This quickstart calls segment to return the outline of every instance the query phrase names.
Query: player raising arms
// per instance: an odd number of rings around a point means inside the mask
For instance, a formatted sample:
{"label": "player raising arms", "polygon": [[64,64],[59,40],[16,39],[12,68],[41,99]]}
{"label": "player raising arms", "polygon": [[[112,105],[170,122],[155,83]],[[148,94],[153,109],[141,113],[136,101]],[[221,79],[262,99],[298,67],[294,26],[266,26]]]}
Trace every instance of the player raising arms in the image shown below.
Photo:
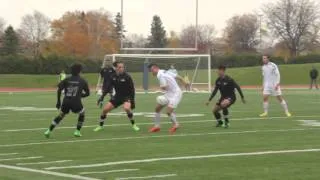
{"label": "player raising arms", "polygon": [[[82,78],[79,75],[83,67],[79,64],[74,64],[71,68],[71,74],[73,75],[65,79],[59,83],[57,93],[57,101],[56,108],[59,109],[61,107],[61,111],[59,115],[53,120],[48,130],[44,133],[46,137],[49,137],[54,128],[58,125],[65,116],[67,114],[71,111],[70,110],[74,113],[79,113],[78,122],[76,127],[76,131],[74,132],[74,136],[79,137],[81,137],[80,129],[81,129],[85,119],[85,111],[81,101],[81,97],[82,98],[89,96],[90,94],[89,88],[87,82]],[[65,95],[61,106],[61,97],[61,93],[63,89]]]}
{"label": "player raising arms", "polygon": [[179,128],[179,124],[177,120],[176,115],[174,111],[176,109],[182,98],[182,92],[179,86],[176,81],[176,79],[184,83],[184,79],[176,74],[164,70],[160,70],[159,66],[155,64],[151,64],[150,63],[149,68],[153,75],[156,76],[159,81],[160,84],[160,88],[164,91],[165,91],[164,97],[168,102],[166,105],[157,103],[155,110],[154,127],[153,127],[148,131],[151,132],[156,132],[160,131],[160,113],[162,109],[166,106],[167,106],[167,114],[170,118],[173,124],[172,128],[170,128],[169,133],[173,133]]}
{"label": "player raising arms", "polygon": [[111,85],[115,90],[115,94],[111,99],[105,106],[100,117],[99,124],[99,126],[94,129],[95,132],[100,131],[103,129],[104,122],[107,117],[107,114],[116,108],[123,104],[123,108],[127,115],[132,125],[132,128],[136,131],[140,131],[139,127],[135,124],[135,122],[133,118],[133,111],[131,110],[135,109],[135,90],[133,81],[131,77],[127,72],[126,74],[124,67],[124,63],[120,62],[114,62],[113,65],[115,68],[115,74],[111,76]]}
{"label": "player raising arms", "polygon": [[262,58],[263,64],[262,68],[263,80],[263,103],[264,113],[260,114],[260,117],[264,117],[268,115],[269,103],[269,96],[276,96],[278,100],[284,109],[285,113],[287,117],[291,117],[291,113],[289,112],[288,107],[286,102],[282,96],[282,94],[280,86],[280,73],[278,68],[277,65],[270,61],[268,56],[264,55]]}
{"label": "player raising arms", "polygon": [[112,98],[112,94],[113,88],[111,84],[111,78],[115,73],[114,67],[111,65],[107,65],[106,67],[102,68],[100,72],[100,76],[103,80],[102,90],[102,94],[99,98],[97,102],[97,104],[101,107],[103,103],[104,98],[108,93]]}
{"label": "player raising arms", "polygon": [[243,103],[245,103],[245,101],[244,96],[240,87],[239,86],[232,78],[225,74],[226,68],[225,66],[219,66],[218,71],[218,77],[215,83],[215,88],[212,93],[207,103],[205,104],[208,106],[210,102],[214,97],[217,93],[219,89],[221,96],[219,100],[216,104],[213,109],[213,113],[217,121],[216,127],[220,127],[223,126],[223,121],[222,121],[220,112],[221,110],[223,111],[224,121],[224,127],[227,128],[229,127],[229,116],[228,118],[229,113],[228,109],[231,105],[235,103],[236,99],[236,96],[234,91],[236,88],[241,97]]}

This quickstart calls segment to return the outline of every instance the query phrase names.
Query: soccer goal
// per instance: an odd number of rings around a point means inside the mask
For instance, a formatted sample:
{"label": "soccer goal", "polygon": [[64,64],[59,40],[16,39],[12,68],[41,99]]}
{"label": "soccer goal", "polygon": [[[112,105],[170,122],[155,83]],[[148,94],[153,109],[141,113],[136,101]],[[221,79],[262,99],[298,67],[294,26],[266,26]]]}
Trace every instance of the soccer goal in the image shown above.
{"label": "soccer goal", "polygon": [[[206,92],[211,91],[211,56],[208,54],[114,54],[110,55],[106,55],[103,60],[102,67],[103,67],[115,61],[121,61],[125,63],[125,67],[127,72],[131,75],[134,81],[137,92],[154,92],[159,90],[159,86],[156,77],[153,77],[151,73],[148,72],[148,66],[150,63],[154,63],[158,64],[160,68],[169,71],[176,71],[178,75],[184,78],[187,83],[185,86],[181,84],[181,88],[186,91],[195,92]],[[99,77],[97,88],[98,90],[101,86],[100,78]]]}

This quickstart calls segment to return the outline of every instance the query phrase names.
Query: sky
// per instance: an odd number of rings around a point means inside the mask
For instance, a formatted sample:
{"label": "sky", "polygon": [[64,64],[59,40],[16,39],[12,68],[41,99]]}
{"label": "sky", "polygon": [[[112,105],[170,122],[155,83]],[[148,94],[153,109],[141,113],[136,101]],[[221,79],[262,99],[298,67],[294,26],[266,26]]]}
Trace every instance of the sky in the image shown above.
{"label": "sky", "polygon": [[[160,16],[167,32],[173,31],[180,32],[182,28],[190,24],[195,24],[195,8],[196,0],[124,0],[124,11],[123,15],[125,28],[130,33],[141,34],[145,36],[149,35],[152,16],[156,14]],[[7,25],[10,24],[14,26],[14,28],[18,28],[22,18],[25,14],[29,14],[36,10],[41,12],[48,16],[51,19],[59,19],[65,12],[77,10],[85,11],[98,9],[102,8],[108,11],[114,15],[121,10],[121,0],[0,0],[0,16],[6,21]],[[226,25],[226,21],[234,15],[246,13],[258,13],[262,6],[266,3],[274,0],[199,0],[199,24],[214,24],[219,34],[220,34]]]}

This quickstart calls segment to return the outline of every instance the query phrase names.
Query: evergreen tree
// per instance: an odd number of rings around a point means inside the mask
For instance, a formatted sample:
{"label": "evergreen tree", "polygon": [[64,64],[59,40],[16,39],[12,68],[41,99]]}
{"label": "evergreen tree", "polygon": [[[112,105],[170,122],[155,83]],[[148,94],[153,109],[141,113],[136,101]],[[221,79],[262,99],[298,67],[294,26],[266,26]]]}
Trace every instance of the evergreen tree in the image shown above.
{"label": "evergreen tree", "polygon": [[2,40],[2,49],[1,54],[4,55],[16,55],[18,53],[19,49],[19,40],[18,36],[14,30],[12,26],[8,26],[4,33],[3,37],[1,38]]}
{"label": "evergreen tree", "polygon": [[164,48],[167,46],[168,40],[167,42],[166,32],[163,26],[161,19],[158,15],[154,15],[156,16],[153,16],[153,20],[151,26],[151,34],[148,39],[149,41],[148,46],[151,48]]}

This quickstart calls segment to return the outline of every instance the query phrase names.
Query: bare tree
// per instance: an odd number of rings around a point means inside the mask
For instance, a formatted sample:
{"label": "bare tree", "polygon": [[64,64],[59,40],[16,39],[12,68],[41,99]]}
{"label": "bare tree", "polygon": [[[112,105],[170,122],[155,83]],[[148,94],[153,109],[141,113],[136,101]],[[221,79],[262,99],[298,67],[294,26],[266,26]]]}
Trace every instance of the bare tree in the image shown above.
{"label": "bare tree", "polygon": [[267,19],[268,26],[272,29],[275,34],[285,42],[287,46],[290,51],[290,56],[293,57],[299,55],[299,52],[304,49],[304,38],[308,33],[312,27],[312,26],[319,18],[319,7],[315,1],[311,0],[279,0],[279,1],[266,4],[262,9]]}
{"label": "bare tree", "polygon": [[182,29],[182,31],[180,35],[180,43],[182,47],[192,48],[195,47],[196,35],[198,31],[197,39],[198,51],[199,52],[204,53],[211,52],[214,41],[216,35],[216,31],[214,25],[207,24],[205,25],[200,25],[196,28],[197,27],[193,25],[187,26],[188,27]]}
{"label": "bare tree", "polygon": [[20,25],[19,34],[21,34],[22,38],[30,43],[33,57],[35,57],[39,56],[40,52],[40,48],[42,41],[43,41],[47,38],[49,30],[50,30],[50,19],[39,11],[34,11],[33,14],[28,14],[22,17],[22,22]]}
{"label": "bare tree", "polygon": [[255,48],[259,41],[257,38],[257,32],[259,29],[259,24],[257,16],[252,14],[246,14],[239,16],[235,16],[228,20],[227,25],[227,26],[224,31],[224,37],[228,45],[232,52],[248,52],[257,50]]}
{"label": "bare tree", "polygon": [[129,34],[125,39],[125,47],[134,48],[145,48],[148,43],[148,39],[142,35],[136,34]]}
{"label": "bare tree", "polygon": [[4,19],[0,17],[0,35],[2,35],[4,31],[5,22]]}

